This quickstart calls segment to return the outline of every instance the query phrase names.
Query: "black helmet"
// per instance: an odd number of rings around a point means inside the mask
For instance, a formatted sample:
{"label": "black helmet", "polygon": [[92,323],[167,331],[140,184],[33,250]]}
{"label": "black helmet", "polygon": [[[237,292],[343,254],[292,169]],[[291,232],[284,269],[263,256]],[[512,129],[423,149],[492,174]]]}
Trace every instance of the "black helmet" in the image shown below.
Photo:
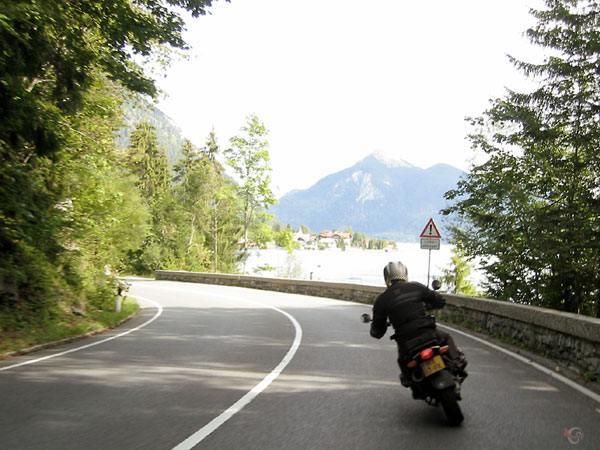
{"label": "black helmet", "polygon": [[406,267],[403,263],[399,262],[390,262],[385,266],[383,271],[384,275],[385,282],[388,287],[392,285],[393,281],[399,281],[408,282],[408,272]]}

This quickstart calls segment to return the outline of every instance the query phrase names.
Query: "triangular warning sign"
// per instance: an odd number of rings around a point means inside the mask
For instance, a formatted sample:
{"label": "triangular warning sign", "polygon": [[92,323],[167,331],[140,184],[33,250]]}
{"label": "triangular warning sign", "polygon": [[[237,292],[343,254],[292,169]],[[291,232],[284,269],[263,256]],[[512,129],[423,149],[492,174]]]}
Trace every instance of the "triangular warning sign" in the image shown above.
{"label": "triangular warning sign", "polygon": [[420,236],[422,238],[441,238],[441,236],[432,218],[431,218],[422,232]]}

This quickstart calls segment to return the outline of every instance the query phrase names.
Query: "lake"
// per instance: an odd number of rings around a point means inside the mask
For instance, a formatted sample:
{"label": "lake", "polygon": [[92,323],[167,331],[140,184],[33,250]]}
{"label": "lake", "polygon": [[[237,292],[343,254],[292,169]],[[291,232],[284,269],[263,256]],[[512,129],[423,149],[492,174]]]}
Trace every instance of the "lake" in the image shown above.
{"label": "lake", "polygon": [[[389,261],[401,261],[408,267],[409,281],[416,281],[427,284],[429,250],[421,250],[419,243],[397,243],[397,250],[365,250],[353,248],[343,251],[338,249],[320,250],[297,250],[290,256],[288,252],[282,249],[252,250],[246,265],[247,274],[272,277],[281,277],[290,272],[290,268],[297,267],[291,278],[323,281],[344,282],[380,286],[385,286],[383,278],[383,268]],[[452,246],[442,244],[440,250],[431,250],[431,272],[430,281],[441,276],[442,269],[451,267]],[[273,271],[256,272],[257,268],[267,265],[274,267]],[[479,276],[473,270],[470,278],[477,284]]]}

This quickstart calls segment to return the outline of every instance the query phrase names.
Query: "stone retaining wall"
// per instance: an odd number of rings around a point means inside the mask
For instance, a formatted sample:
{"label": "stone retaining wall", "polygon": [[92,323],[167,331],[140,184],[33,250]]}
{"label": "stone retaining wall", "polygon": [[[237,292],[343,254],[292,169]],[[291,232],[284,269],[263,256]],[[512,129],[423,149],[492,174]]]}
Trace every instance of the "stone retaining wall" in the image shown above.
{"label": "stone retaining wall", "polygon": [[[461,325],[493,336],[518,345],[538,354],[555,360],[583,375],[599,378],[600,374],[600,319],[547,309],[493,300],[472,298],[446,294],[446,307],[438,312],[437,316],[440,320]],[[178,271],[156,271],[156,279],[234,286],[337,299],[368,304],[372,304],[377,295],[383,291],[383,287],[315,281],[190,272]]]}

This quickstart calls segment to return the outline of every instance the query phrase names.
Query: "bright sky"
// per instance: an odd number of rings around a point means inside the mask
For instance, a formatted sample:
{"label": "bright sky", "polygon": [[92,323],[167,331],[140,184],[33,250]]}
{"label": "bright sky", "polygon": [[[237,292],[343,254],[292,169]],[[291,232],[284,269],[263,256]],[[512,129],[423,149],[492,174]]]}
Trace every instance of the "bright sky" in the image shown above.
{"label": "bright sky", "polygon": [[383,0],[233,0],[229,3],[218,0],[210,10],[212,14],[189,21],[185,38],[192,47],[191,58],[174,64],[157,84],[169,95],[158,105],[196,145],[202,147],[213,126],[221,149],[229,147],[229,138],[239,133],[249,114],[255,113],[270,131],[268,137],[271,160],[273,191],[279,196],[293,189],[306,189],[324,176],[349,167],[377,149],[423,168],[442,162],[466,170],[473,155],[466,137],[468,127],[464,117],[479,116],[489,105],[489,98],[503,96],[505,87],[524,88],[524,76],[515,70],[507,58],[507,54],[529,61],[540,60],[540,50],[530,44],[523,32],[536,22],[528,12],[530,7],[543,8],[542,0],[431,0],[427,1]]}

